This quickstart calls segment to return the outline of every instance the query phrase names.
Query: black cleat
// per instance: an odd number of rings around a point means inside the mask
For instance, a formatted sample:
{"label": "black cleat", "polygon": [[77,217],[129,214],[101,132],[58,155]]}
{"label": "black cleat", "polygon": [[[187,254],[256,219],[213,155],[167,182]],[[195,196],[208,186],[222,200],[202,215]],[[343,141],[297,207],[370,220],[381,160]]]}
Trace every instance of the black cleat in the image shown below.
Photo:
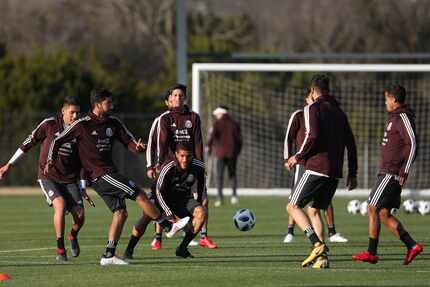
{"label": "black cleat", "polygon": [[77,238],[72,236],[70,233],[68,236],[68,240],[69,240],[71,245],[71,249],[70,250],[73,257],[78,257],[80,254],[80,247]]}
{"label": "black cleat", "polygon": [[194,256],[189,252],[187,248],[185,248],[177,247],[176,252],[176,256],[184,258],[194,258]]}
{"label": "black cleat", "polygon": [[127,250],[124,252],[124,253],[122,258],[128,260],[132,260],[134,259],[133,254],[134,253],[132,253]]}

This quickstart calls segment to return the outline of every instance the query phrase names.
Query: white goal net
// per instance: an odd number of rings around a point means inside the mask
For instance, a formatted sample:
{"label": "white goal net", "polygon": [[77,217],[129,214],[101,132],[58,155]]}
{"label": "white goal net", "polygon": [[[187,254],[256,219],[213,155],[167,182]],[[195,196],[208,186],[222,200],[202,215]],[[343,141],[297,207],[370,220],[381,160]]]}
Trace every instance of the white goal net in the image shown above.
{"label": "white goal net", "polygon": [[[350,64],[193,64],[193,109],[201,114],[203,134],[206,135],[213,121],[212,112],[218,105],[228,106],[232,116],[240,122],[244,142],[243,149],[238,162],[238,184],[239,188],[262,189],[290,189],[292,176],[283,168],[283,148],[286,129],[289,117],[296,110],[303,107],[307,84],[313,74],[323,72],[329,74],[331,81],[331,94],[335,96],[348,116],[356,139],[358,154],[358,182],[361,189],[370,189],[375,181],[378,165],[379,145],[382,138],[387,114],[385,110],[383,94],[384,89],[395,83],[403,85],[407,91],[407,102],[415,112],[418,138],[418,154],[407,183],[407,188],[421,190],[430,188],[430,132],[427,128],[430,109],[430,65],[410,65],[394,64],[388,65]],[[213,180],[215,171],[213,160],[207,159],[208,172]],[[344,172],[345,176],[347,171],[347,163],[345,159]],[[215,181],[210,179],[210,187],[214,187]],[[339,187],[345,186],[343,180]]]}

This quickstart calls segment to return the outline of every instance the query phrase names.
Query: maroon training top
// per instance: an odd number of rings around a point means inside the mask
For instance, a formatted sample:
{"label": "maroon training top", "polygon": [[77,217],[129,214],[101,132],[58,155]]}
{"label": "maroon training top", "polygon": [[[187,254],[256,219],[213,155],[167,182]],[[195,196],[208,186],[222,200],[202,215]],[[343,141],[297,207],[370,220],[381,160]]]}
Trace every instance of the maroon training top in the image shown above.
{"label": "maroon training top", "polygon": [[242,146],[242,139],[241,134],[240,127],[239,123],[235,120],[228,114],[224,114],[222,117],[214,122],[213,127],[209,135],[208,144],[207,144],[210,149],[210,152],[214,150],[216,156],[220,158],[234,158],[238,156],[241,150]]}
{"label": "maroon training top", "polygon": [[93,180],[100,176],[118,171],[112,160],[112,148],[115,140],[119,140],[124,146],[128,147],[131,151],[136,152],[136,141],[134,137],[121,120],[114,116],[107,116],[101,119],[91,112],[84,117],[76,121],[64,130],[51,144],[48,156],[48,160],[55,160],[59,151],[61,145],[65,142],[76,140],[78,145],[79,154],[83,168],[88,171],[90,178]]}

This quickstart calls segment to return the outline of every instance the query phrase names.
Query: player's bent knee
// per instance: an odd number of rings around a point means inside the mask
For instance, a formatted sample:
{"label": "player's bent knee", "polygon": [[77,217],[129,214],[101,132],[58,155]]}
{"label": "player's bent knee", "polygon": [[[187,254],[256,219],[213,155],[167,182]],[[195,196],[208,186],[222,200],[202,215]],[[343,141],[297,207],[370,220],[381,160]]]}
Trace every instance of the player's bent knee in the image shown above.
{"label": "player's bent knee", "polygon": [[115,211],[115,214],[120,217],[120,218],[125,219],[128,217],[128,213],[126,209],[119,209]]}
{"label": "player's bent knee", "polygon": [[376,215],[377,213],[377,207],[373,205],[369,204],[367,210],[368,208],[368,214],[371,215]]}
{"label": "player's bent knee", "polygon": [[287,210],[290,215],[295,210],[299,208],[300,207],[296,205],[291,203],[288,203],[287,206]]}

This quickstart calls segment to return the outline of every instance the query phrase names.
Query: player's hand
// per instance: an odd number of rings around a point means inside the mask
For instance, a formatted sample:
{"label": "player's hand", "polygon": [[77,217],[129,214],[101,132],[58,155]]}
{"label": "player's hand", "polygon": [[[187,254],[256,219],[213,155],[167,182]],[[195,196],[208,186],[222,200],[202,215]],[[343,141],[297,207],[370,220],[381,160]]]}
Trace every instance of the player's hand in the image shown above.
{"label": "player's hand", "polygon": [[0,180],[3,179],[4,173],[5,175],[8,171],[11,165],[12,164],[8,163],[6,164],[0,168]]}
{"label": "player's hand", "polygon": [[146,150],[146,146],[148,146],[142,142],[141,138],[140,137],[137,143],[136,142],[136,146],[135,148],[137,152],[142,152]]}
{"label": "player's hand", "polygon": [[296,156],[293,156],[289,158],[287,162],[287,169],[290,171],[294,168],[298,161],[297,162]]}
{"label": "player's hand", "polygon": [[407,173],[404,174],[399,177],[399,182],[400,186],[402,186],[402,188],[405,183],[407,179],[408,175]]}
{"label": "player's hand", "polygon": [[348,190],[352,190],[356,188],[357,186],[357,177],[355,176],[348,176],[347,179],[346,185]]}
{"label": "player's hand", "polygon": [[289,170],[288,163],[287,159],[285,162],[284,160],[284,167],[288,170]]}
{"label": "player's hand", "polygon": [[48,161],[45,165],[43,172],[44,175],[47,175],[52,167],[53,166],[53,162],[52,161]]}
{"label": "player's hand", "polygon": [[156,175],[156,172],[154,167],[149,167],[147,170],[147,177],[151,179],[155,179]]}

